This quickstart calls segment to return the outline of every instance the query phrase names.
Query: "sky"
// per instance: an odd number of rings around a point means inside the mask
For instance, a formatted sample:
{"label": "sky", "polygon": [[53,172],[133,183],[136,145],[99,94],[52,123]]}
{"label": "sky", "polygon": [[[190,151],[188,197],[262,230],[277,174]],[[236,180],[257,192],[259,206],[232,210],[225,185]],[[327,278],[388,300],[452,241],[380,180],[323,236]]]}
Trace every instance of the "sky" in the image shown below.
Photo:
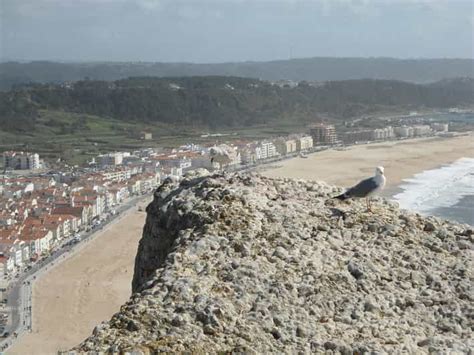
{"label": "sky", "polygon": [[102,61],[189,62],[205,63],[272,60],[311,57],[385,57],[408,58],[474,58],[473,44],[474,13],[472,0],[0,0],[0,60]]}

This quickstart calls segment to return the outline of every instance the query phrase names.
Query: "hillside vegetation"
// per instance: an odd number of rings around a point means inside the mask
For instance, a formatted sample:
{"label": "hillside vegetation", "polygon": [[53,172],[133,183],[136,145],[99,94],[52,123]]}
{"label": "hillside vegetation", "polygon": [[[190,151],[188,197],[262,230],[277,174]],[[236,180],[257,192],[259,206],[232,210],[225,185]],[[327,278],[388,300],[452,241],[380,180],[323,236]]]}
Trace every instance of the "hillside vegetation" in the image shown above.
{"label": "hillside vegetation", "polygon": [[[464,79],[444,81],[428,85],[422,85],[396,81],[380,80],[351,80],[312,85],[302,81],[297,87],[281,87],[261,80],[232,77],[192,77],[168,78],[136,77],[113,82],[97,81],[80,81],[70,85],[37,84],[0,94],[0,124],[3,130],[17,132],[31,131],[37,123],[39,110],[51,110],[93,115],[130,123],[135,122],[149,124],[161,123],[176,126],[219,128],[248,126],[266,124],[271,126],[285,122],[312,122],[320,115],[344,120],[361,115],[400,109],[446,108],[456,106],[468,106],[474,104],[474,79]],[[72,133],[83,125],[80,120],[68,127]],[[50,126],[61,126],[61,122],[50,120]]]}
{"label": "hillside vegetation", "polygon": [[154,76],[165,77],[222,75],[229,76],[249,77],[267,80],[300,80],[317,81],[359,79],[367,78],[378,79],[389,79],[424,83],[437,81],[445,78],[460,77],[473,77],[474,59],[405,59],[383,58],[341,58],[319,57],[263,62],[219,63],[213,64],[173,63],[120,63],[106,62],[84,63],[62,63],[43,61],[36,61],[27,63],[11,62],[0,63],[0,90],[6,90],[17,84],[31,82],[40,83],[73,81],[82,80],[87,77],[93,80],[105,80],[110,81],[135,76]]}

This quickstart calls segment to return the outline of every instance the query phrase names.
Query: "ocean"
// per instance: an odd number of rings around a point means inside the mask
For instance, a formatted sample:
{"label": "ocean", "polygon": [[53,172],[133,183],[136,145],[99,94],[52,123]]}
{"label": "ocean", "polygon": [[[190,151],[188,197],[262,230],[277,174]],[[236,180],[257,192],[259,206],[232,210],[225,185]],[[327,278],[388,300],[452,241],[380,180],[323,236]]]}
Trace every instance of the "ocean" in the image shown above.
{"label": "ocean", "polygon": [[403,180],[403,184],[399,187],[402,191],[392,197],[399,202],[401,208],[412,210],[424,215],[432,215],[467,224],[474,226],[474,158],[462,158],[450,164],[436,169],[423,171],[412,178]]}

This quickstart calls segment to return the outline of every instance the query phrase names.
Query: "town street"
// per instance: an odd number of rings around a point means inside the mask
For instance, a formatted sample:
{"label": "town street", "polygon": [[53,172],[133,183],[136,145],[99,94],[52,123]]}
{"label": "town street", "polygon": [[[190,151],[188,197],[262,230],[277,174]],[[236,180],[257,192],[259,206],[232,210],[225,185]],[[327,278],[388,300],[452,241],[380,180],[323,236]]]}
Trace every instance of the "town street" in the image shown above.
{"label": "town street", "polygon": [[7,290],[7,307],[10,311],[9,321],[5,329],[5,333],[9,335],[0,342],[0,351],[4,351],[20,336],[27,331],[31,331],[32,325],[32,314],[33,310],[32,303],[32,290],[33,284],[37,278],[79,250],[97,235],[105,228],[122,218],[127,213],[138,207],[139,202],[144,202],[151,197],[151,194],[132,198],[120,206],[116,207],[116,214],[111,216],[100,225],[92,227],[90,231],[81,233],[82,237],[80,242],[76,244],[67,244],[54,251],[47,257],[39,261],[30,269],[19,276],[18,279],[11,282]]}

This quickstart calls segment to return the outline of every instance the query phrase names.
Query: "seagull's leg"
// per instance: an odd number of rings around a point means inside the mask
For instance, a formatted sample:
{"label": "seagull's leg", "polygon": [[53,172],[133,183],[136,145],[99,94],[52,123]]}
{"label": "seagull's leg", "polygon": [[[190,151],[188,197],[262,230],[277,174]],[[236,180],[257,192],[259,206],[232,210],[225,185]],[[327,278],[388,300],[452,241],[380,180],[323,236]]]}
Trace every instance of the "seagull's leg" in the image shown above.
{"label": "seagull's leg", "polygon": [[366,198],[367,206],[367,210],[371,212],[372,212],[371,208],[371,204],[370,201],[371,203],[370,197],[368,197]]}

